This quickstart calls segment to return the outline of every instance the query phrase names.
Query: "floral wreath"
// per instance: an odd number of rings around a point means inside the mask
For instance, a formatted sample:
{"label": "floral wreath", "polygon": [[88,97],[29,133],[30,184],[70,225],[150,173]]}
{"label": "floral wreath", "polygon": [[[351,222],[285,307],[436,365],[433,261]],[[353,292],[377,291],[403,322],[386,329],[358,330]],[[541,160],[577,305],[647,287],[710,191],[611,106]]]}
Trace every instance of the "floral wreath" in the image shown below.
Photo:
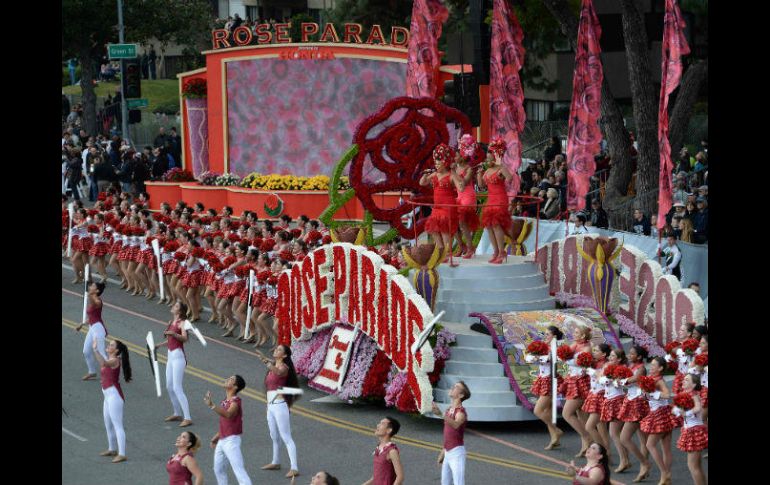
{"label": "floral wreath", "polygon": [[505,154],[507,146],[504,140],[500,138],[493,139],[488,148],[490,152],[501,157]]}

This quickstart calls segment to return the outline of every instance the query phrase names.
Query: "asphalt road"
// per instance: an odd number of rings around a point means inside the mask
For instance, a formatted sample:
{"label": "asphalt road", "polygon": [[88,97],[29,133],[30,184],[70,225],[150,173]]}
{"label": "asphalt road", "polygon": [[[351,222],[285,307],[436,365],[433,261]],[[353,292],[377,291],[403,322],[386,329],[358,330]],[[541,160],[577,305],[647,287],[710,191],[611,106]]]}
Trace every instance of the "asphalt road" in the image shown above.
{"label": "asphalt road", "polygon": [[[116,465],[97,454],[107,448],[102,412],[103,397],[98,381],[80,381],[87,370],[82,353],[85,332],[74,333],[82,315],[82,285],[71,285],[72,271],[62,267],[62,484],[82,485],[113,484],[151,484],[168,483],[164,462],[175,452],[174,441],[183,429],[162,420],[173,411],[165,389],[165,349],[160,350],[162,397],[157,397],[145,350],[145,336],[151,330],[157,343],[171,314],[168,307],[140,297],[132,297],[110,282],[103,296],[105,304],[103,315],[109,334],[130,346],[134,381],[122,385],[126,400],[124,411],[128,461]],[[442,421],[368,405],[352,405],[341,402],[313,402],[325,395],[307,387],[301,379],[305,393],[292,410],[292,434],[298,449],[300,475],[295,482],[304,485],[316,471],[325,469],[337,476],[343,484],[361,484],[371,476],[375,425],[385,415],[394,415],[402,425],[396,441],[401,451],[407,484],[440,484],[440,467],[435,462],[442,443]],[[265,416],[266,408],[262,383],[265,371],[250,346],[219,336],[222,332],[216,325],[198,321],[198,327],[207,338],[207,348],[194,339],[185,345],[188,364],[184,379],[184,388],[190,404],[194,425],[184,429],[197,433],[206,443],[218,429],[218,418],[203,402],[203,395],[210,389],[216,403],[223,398],[222,382],[236,372],[246,378],[247,386],[241,394],[244,402],[244,428],[242,448],[247,471],[254,484],[287,484],[288,455],[282,446],[282,471],[262,471],[259,467],[270,462],[272,449]],[[547,452],[542,450],[549,438],[541,422],[472,424],[466,431],[465,444],[469,454],[466,466],[466,483],[470,485],[496,483],[545,484],[569,482],[563,467],[581,447],[579,437],[565,424],[560,425],[566,432],[560,449]],[[206,445],[196,454],[207,483],[217,483],[213,471],[213,450]],[[673,480],[682,483],[690,482],[685,455],[674,448]],[[639,465],[633,460],[634,466],[624,473],[612,476],[618,483],[630,483],[639,471]],[[657,483],[660,475],[654,470],[646,482]]]}

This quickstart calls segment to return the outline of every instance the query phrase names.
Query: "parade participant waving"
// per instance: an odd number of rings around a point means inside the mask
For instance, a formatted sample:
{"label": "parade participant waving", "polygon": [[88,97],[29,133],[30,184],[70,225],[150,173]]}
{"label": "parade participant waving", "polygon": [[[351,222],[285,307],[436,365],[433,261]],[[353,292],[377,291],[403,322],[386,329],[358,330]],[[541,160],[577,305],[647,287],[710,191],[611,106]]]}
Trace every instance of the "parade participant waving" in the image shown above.
{"label": "parade participant waving", "polygon": [[[178,427],[186,427],[192,424],[188,401],[184,392],[182,384],[186,362],[186,357],[184,351],[184,343],[188,341],[188,334],[184,326],[187,309],[183,303],[178,302],[171,308],[172,319],[164,333],[168,340],[155,345],[156,350],[164,345],[168,347],[168,351],[166,371],[166,387],[172,403],[174,414],[166,418],[165,422],[176,421],[182,421]],[[184,414],[184,420],[181,419]]]}
{"label": "parade participant waving", "polygon": [[169,485],[193,485],[193,475],[195,478],[194,485],[203,485],[204,481],[203,474],[193,454],[201,447],[200,440],[196,434],[186,431],[180,434],[175,441],[176,453],[166,462],[166,467],[169,477]]}
{"label": "parade participant waving", "polygon": [[508,211],[509,202],[505,184],[513,176],[501,162],[506,150],[506,143],[500,139],[495,139],[489,146],[489,152],[485,164],[487,170],[477,172],[477,183],[480,187],[488,189],[488,196],[482,210],[481,223],[487,229],[490,240],[494,248],[494,254],[488,263],[501,264],[506,256],[505,245],[505,234],[510,232],[512,225],[511,217]]}
{"label": "parade participant waving", "polygon": [[[557,341],[563,338],[563,333],[555,326],[549,326],[546,333],[545,340],[532,342],[527,349],[528,354],[525,359],[529,363],[537,363],[539,367],[538,377],[533,383],[531,387],[532,394],[539,396],[533,411],[538,418],[546,424],[550,437],[550,443],[543,449],[550,450],[560,446],[560,438],[564,432],[551,422],[552,390],[550,347],[551,340],[556,339]],[[557,388],[562,386],[562,377],[557,375]]]}
{"label": "parade participant waving", "polygon": [[379,439],[379,443],[372,454],[373,458],[373,476],[362,485],[403,485],[404,481],[404,473],[398,448],[391,440],[396,435],[400,428],[400,423],[394,418],[390,417],[386,417],[378,423],[375,432],[375,436]]}
{"label": "parade participant waving", "polygon": [[[650,464],[648,459],[646,445],[647,435],[640,430],[640,422],[650,411],[648,402],[642,395],[642,391],[638,384],[639,378],[646,375],[646,370],[644,362],[648,356],[648,350],[640,345],[633,345],[629,351],[628,358],[633,375],[623,382],[628,389],[619,413],[620,420],[624,422],[620,436],[621,443],[628,450],[640,461],[640,472],[633,482],[640,482],[649,476]],[[640,431],[641,451],[633,439],[633,435]]]}
{"label": "parade participant waving", "polygon": [[103,349],[95,339],[93,343],[94,354],[101,367],[101,385],[104,397],[103,414],[108,440],[108,450],[99,454],[103,456],[114,456],[112,463],[118,463],[126,460],[126,440],[123,422],[124,397],[120,384],[120,369],[123,368],[123,374],[125,382],[131,382],[132,374],[127,347],[123,343],[116,340],[111,340],[106,351],[107,359],[102,358]]}
{"label": "parade participant waving", "polygon": [[468,164],[476,149],[476,144],[471,135],[465,134],[460,139],[455,160],[455,174],[462,180],[464,187],[457,197],[457,202],[460,206],[458,210],[459,225],[464,240],[462,257],[467,260],[473,257],[475,250],[473,243],[473,233],[479,228],[479,220],[477,212],[477,202],[474,184],[475,180],[475,169]]}
{"label": "parade participant waving", "polygon": [[89,327],[84,344],[83,352],[88,368],[88,372],[81,380],[91,380],[96,378],[98,368],[97,361],[94,355],[94,342],[98,343],[97,347],[103,359],[107,359],[107,355],[104,351],[105,341],[107,334],[106,328],[103,323],[101,314],[103,305],[101,296],[105,288],[105,283],[99,283],[91,282],[88,286],[88,302],[86,312],[86,321],[76,327],[74,331],[79,332],[84,325],[88,324]]}
{"label": "parade participant waving", "polygon": [[267,418],[273,451],[271,463],[262,467],[263,470],[280,470],[280,439],[285,445],[289,454],[291,469],[285,476],[289,478],[299,475],[296,446],[291,435],[291,428],[289,408],[293,403],[295,397],[291,395],[278,394],[279,390],[284,387],[295,388],[299,387],[297,375],[291,357],[291,351],[289,347],[284,345],[277,345],[273,352],[274,363],[259,352],[257,352],[262,362],[268,367],[264,382],[267,394]]}
{"label": "parade participant waving", "polygon": [[569,357],[566,362],[569,366],[569,375],[564,378],[564,394],[566,401],[561,415],[581,437],[581,450],[575,457],[583,456],[592,439],[585,427],[585,419],[579,415],[582,406],[591,389],[590,377],[586,372],[586,368],[578,364],[577,359],[581,353],[585,353],[590,363],[592,359],[590,342],[592,331],[589,326],[580,326],[575,333],[575,342],[569,347],[561,346],[568,351]]}
{"label": "parade participant waving", "polygon": [[583,467],[579,469],[572,460],[567,468],[567,473],[573,477],[573,485],[611,485],[610,472],[608,464],[609,458],[607,451],[601,444],[594,442],[585,450],[585,456],[587,460],[587,464]]}
{"label": "parade participant waving", "polygon": [[702,420],[702,407],[699,392],[701,388],[699,375],[687,374],[684,379],[682,385],[683,391],[675,396],[674,401],[676,406],[674,413],[684,416],[684,425],[677,446],[680,450],[688,453],[688,467],[695,485],[704,485],[708,482],[702,468],[701,459],[701,452],[708,448],[708,431]]}
{"label": "parade participant waving", "polygon": [[[471,397],[471,393],[464,381],[457,381],[449,391],[449,396],[451,400],[451,405],[444,414],[444,437],[443,448],[438,459],[438,463],[442,464],[442,485],[465,485],[464,477],[466,458],[466,450],[464,446],[464,433],[467,420],[467,413],[461,402]],[[431,412],[439,416],[443,415],[434,401]]]}
{"label": "parade participant waving", "polygon": [[[662,373],[668,364],[663,357],[654,357],[650,363],[650,371],[649,376],[639,378],[640,386],[645,393],[648,399],[650,411],[640,422],[640,430],[647,435],[646,447],[661,473],[660,485],[671,484],[671,475],[672,453],[671,449],[672,431],[675,426],[675,420],[671,414],[670,393],[667,385],[662,377]],[[662,449],[662,455],[658,448],[660,442]]]}
{"label": "parade participant waving", "polygon": [[244,467],[241,446],[241,437],[243,426],[241,398],[237,395],[245,386],[245,380],[239,375],[234,375],[225,380],[223,387],[226,393],[226,399],[221,402],[219,406],[215,405],[211,399],[211,391],[207,392],[204,398],[205,404],[219,415],[219,430],[210,441],[211,447],[215,449],[214,462],[213,466],[217,480],[218,485],[228,485],[228,479],[227,472],[225,468],[225,459],[229,462],[238,481],[239,485],[251,485],[251,481]]}
{"label": "parade participant waving", "polygon": [[[452,241],[458,225],[458,218],[456,205],[457,192],[462,192],[464,188],[464,182],[451,170],[452,158],[453,157],[451,148],[442,142],[433,150],[433,159],[435,163],[435,170],[425,170],[419,182],[421,186],[433,185],[433,204],[432,211],[425,225],[425,230],[432,235],[441,253],[452,251]],[[447,252],[446,256],[448,260],[449,253]]]}

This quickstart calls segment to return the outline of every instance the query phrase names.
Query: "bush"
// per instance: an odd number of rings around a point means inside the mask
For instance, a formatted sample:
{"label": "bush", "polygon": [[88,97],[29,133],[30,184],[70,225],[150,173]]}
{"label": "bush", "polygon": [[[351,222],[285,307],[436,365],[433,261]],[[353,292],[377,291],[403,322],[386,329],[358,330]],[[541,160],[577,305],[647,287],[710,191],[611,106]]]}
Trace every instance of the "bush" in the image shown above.
{"label": "bush", "polygon": [[159,104],[152,108],[152,113],[162,113],[170,115],[176,115],[176,113],[180,111],[180,106],[178,100],[174,100],[176,101],[171,101]]}

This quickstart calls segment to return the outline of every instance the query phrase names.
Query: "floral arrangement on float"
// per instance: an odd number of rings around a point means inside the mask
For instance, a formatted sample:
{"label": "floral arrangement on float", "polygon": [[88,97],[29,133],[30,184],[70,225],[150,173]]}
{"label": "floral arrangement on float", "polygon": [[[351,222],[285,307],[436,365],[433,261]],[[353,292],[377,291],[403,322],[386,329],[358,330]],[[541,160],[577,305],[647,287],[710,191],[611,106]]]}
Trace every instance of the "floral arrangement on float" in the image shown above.
{"label": "floral arrangement on float", "polygon": [[506,248],[507,254],[518,256],[526,256],[528,253],[526,246],[524,243],[532,231],[533,226],[531,221],[516,218],[513,221],[510,234],[505,234]]}
{"label": "floral arrangement on float", "polygon": [[[330,178],[325,175],[306,176],[284,175],[274,174],[264,175],[254,172],[241,179],[240,186],[246,188],[265,190],[289,190],[312,191],[328,191],[330,187]],[[348,177],[340,177],[339,190],[346,190],[350,188]]]}
{"label": "floral arrangement on float", "polygon": [[196,180],[194,176],[189,170],[184,170],[178,167],[174,167],[169,170],[162,175],[162,180],[166,182],[191,182]]}
{"label": "floral arrangement on float", "polygon": [[194,78],[187,81],[183,84],[182,93],[182,97],[189,99],[199,99],[207,97],[207,83],[205,79],[199,78]]}
{"label": "floral arrangement on float", "polygon": [[218,186],[237,186],[240,184],[241,180],[236,174],[230,173],[225,173],[215,178],[213,185]]}
{"label": "floral arrangement on float", "polygon": [[201,185],[207,186],[211,186],[215,185],[216,179],[222,175],[217,172],[211,171],[205,171],[198,176],[197,179]]}

